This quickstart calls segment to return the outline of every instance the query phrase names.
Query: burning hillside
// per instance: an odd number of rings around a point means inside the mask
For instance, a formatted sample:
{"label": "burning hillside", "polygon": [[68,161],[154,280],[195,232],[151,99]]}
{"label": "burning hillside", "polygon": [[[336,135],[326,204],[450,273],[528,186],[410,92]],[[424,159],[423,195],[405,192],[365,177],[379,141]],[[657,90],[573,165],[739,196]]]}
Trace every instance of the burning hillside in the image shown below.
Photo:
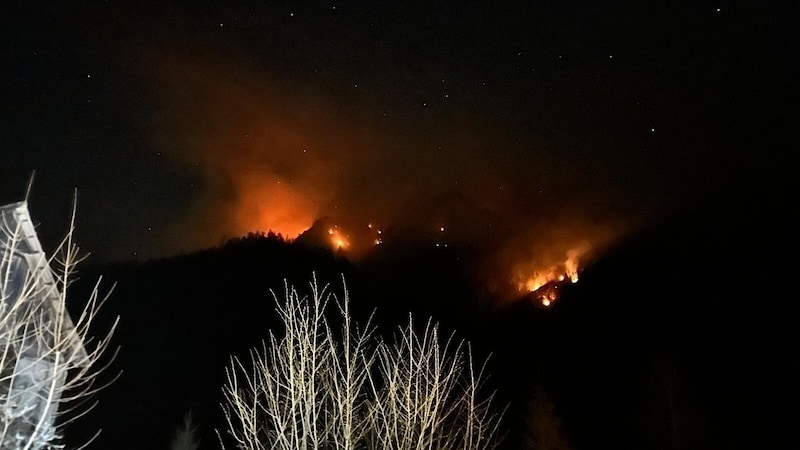
{"label": "burning hillside", "polygon": [[561,260],[544,264],[540,261],[535,261],[528,263],[518,263],[515,274],[515,283],[519,292],[529,292],[532,299],[546,308],[558,300],[561,286],[567,283],[576,283],[579,279],[579,270],[583,261],[588,255],[591,248],[587,241],[578,245],[568,249]]}
{"label": "burning hillside", "polygon": [[558,300],[564,285],[577,283],[582,269],[596,259],[621,233],[620,227],[610,223],[598,224],[573,217],[553,223],[549,226],[538,227],[509,240],[495,256],[495,273],[506,274],[506,280],[510,287],[509,295],[516,299],[522,295],[547,308]]}
{"label": "burning hillside", "polygon": [[313,225],[298,237],[296,241],[319,247],[327,248],[353,261],[361,259],[381,247],[383,252],[407,251],[411,248],[449,249],[463,259],[468,259],[472,267],[483,267],[480,271],[486,278],[481,282],[500,299],[520,298],[520,294],[541,306],[548,307],[557,302],[565,285],[577,283],[582,269],[598,256],[599,252],[608,246],[615,236],[610,227],[588,227],[578,222],[560,224],[556,231],[539,228],[539,233],[511,238],[503,247],[483,248],[472,239],[461,239],[451,232],[451,228],[439,223],[429,226],[427,230],[411,229],[390,229],[388,233],[394,238],[384,241],[387,233],[380,225],[369,222],[356,224],[326,216],[315,221]]}

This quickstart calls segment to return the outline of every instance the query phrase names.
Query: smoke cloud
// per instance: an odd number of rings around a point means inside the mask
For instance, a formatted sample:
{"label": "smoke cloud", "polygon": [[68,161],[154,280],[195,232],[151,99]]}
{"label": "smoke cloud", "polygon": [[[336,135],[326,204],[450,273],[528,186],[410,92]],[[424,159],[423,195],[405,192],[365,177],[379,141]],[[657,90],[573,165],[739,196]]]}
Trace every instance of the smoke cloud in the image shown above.
{"label": "smoke cloud", "polygon": [[437,121],[404,117],[391,122],[392,116],[375,113],[374,109],[357,107],[358,102],[368,103],[375,98],[355,98],[352,103],[277,76],[220,58],[190,59],[164,53],[152,57],[148,63],[157,112],[150,129],[154,145],[179,163],[194,171],[201,180],[186,213],[163,233],[160,250],[167,253],[205,248],[253,231],[273,231],[294,240],[320,219],[336,243],[356,259],[384,240],[411,236],[438,245],[469,245],[480,253],[490,286],[523,286],[534,273],[564,272],[572,264],[584,264],[631,227],[631,220],[615,203],[602,180],[571,160],[535,151],[535,139],[521,143],[491,118],[461,114]]}

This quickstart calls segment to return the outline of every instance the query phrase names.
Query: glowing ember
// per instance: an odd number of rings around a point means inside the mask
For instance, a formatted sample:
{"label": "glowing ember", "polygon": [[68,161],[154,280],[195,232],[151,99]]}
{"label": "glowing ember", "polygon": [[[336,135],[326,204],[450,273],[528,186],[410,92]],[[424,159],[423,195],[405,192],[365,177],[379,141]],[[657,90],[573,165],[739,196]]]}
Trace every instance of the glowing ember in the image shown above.
{"label": "glowing ember", "polygon": [[338,250],[344,250],[350,247],[350,236],[345,234],[338,225],[334,225],[333,227],[328,229],[328,234],[330,238],[330,243],[333,249]]}
{"label": "glowing ember", "polygon": [[577,271],[573,273],[563,273],[559,274],[556,272],[557,268],[552,268],[551,270],[540,272],[536,272],[533,276],[529,278],[520,285],[518,285],[518,289],[521,291],[535,292],[547,285],[549,283],[561,283],[568,279],[572,283],[576,283],[579,279]]}
{"label": "glowing ember", "polygon": [[563,282],[552,281],[532,292],[531,294],[534,299],[542,304],[543,306],[548,307],[558,300],[559,296],[559,289]]}
{"label": "glowing ember", "polygon": [[[378,228],[373,236],[374,240],[373,241],[374,245],[378,245],[383,244],[382,229]],[[369,230],[373,230],[374,226],[371,222],[368,226]]]}

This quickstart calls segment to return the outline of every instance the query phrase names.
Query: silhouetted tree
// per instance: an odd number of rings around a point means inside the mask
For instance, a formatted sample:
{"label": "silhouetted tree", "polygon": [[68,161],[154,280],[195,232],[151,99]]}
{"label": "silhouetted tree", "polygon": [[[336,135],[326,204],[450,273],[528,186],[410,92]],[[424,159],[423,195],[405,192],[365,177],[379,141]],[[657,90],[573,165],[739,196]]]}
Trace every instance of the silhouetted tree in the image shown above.
{"label": "silhouetted tree", "polygon": [[561,420],[556,411],[555,406],[541,385],[534,385],[531,397],[527,419],[527,427],[525,439],[525,448],[533,450],[572,450],[563,432]]}
{"label": "silhouetted tree", "polygon": [[171,450],[198,450],[200,441],[191,411],[188,411],[184,416],[181,424],[175,432],[171,445]]}

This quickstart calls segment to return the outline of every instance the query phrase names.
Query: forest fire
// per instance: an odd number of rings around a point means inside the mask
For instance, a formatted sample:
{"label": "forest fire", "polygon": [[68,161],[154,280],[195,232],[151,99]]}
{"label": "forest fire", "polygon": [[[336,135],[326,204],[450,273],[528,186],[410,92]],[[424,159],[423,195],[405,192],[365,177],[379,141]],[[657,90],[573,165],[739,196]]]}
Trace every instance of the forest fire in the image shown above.
{"label": "forest fire", "polygon": [[539,274],[527,281],[524,286],[519,290],[529,292],[532,300],[547,308],[559,299],[561,287],[568,283],[577,283],[578,279],[577,268],[575,270],[550,277],[546,277]]}
{"label": "forest fire", "polygon": [[575,283],[578,281],[578,277],[571,277],[561,276],[556,279],[545,284],[530,292],[532,300],[539,303],[546,308],[550,306],[559,299],[561,287],[568,282]]}
{"label": "forest fire", "polygon": [[[550,307],[559,300],[566,285],[578,283],[580,271],[595,257],[599,245],[594,242],[604,242],[602,233],[593,242],[587,232],[580,236],[568,235],[563,232],[547,236],[554,238],[545,242],[525,241],[510,241],[502,253],[474,252],[471,257],[484,259],[488,264],[485,271],[489,276],[484,281],[488,289],[498,295],[498,299],[516,299],[525,298],[543,307]],[[428,246],[447,247],[449,242],[441,240],[443,234],[450,232],[451,227],[436,223],[428,226],[427,239],[415,241],[414,237],[424,233],[418,228],[404,229],[399,235],[396,228],[391,234],[397,239],[391,239],[392,244],[382,249],[385,237],[384,222],[353,220],[327,216],[317,219],[311,227],[302,233],[298,240],[307,244],[329,248],[352,261],[357,261],[377,251],[383,256],[398,251],[408,251],[408,245],[421,245],[420,250]],[[448,247],[473,250],[474,247],[451,246]]]}
{"label": "forest fire", "polygon": [[[577,281],[579,267],[621,233],[625,219],[616,213],[611,217],[591,204],[569,205],[561,200],[555,209],[541,193],[548,192],[548,182],[538,186],[531,197],[528,173],[523,178],[509,177],[503,165],[495,165],[494,157],[483,161],[485,144],[504,149],[501,142],[476,143],[462,138],[462,123],[435,136],[457,152],[438,151],[436,160],[454,168],[445,172],[419,163],[428,160],[427,145],[412,139],[396,147],[394,137],[368,127],[353,127],[359,121],[342,114],[337,102],[292,97],[282,85],[265,84],[262,77],[245,69],[233,74],[213,64],[168,53],[153,58],[169,60],[170,70],[159,72],[158,94],[163,102],[163,125],[153,137],[156,146],[171,149],[170,157],[189,167],[203,184],[184,219],[174,222],[155,246],[160,252],[212,246],[221,240],[259,230],[275,232],[290,241],[328,248],[349,260],[358,260],[376,252],[383,256],[409,251],[406,244],[445,249],[459,258],[472,258],[488,288],[504,300],[532,293],[546,307],[557,300],[562,283]],[[514,203],[525,198],[524,205]]]}
{"label": "forest fire", "polygon": [[[529,293],[531,299],[545,307],[549,307],[559,299],[562,286],[568,283],[577,283],[579,279],[580,258],[588,253],[590,246],[584,245],[568,249],[563,261],[549,265],[546,269],[536,269],[530,266],[517,268],[518,280],[517,287],[518,291]],[[521,276],[523,270],[529,271],[533,275]]]}
{"label": "forest fire", "polygon": [[324,247],[344,255],[350,260],[358,260],[366,255],[372,248],[383,243],[383,229],[372,223],[358,223],[331,217],[323,217],[314,221],[313,225],[301,233],[297,240],[316,247]]}
{"label": "forest fire", "polygon": [[338,225],[333,225],[335,226],[329,228],[327,232],[329,237],[330,243],[334,250],[346,250],[350,245],[350,237],[341,230]]}
{"label": "forest fire", "polygon": [[[505,162],[516,158],[497,158],[484,150],[508,148],[500,136],[487,137],[485,142],[463,138],[463,130],[473,124],[468,121],[398,142],[395,135],[382,128],[352,125],[362,123],[361,115],[342,114],[338,100],[293,95],[283,82],[266,83],[260,71],[251,72],[246,66],[234,71],[219,66],[217,60],[185,58],[181,53],[156,53],[148,67],[169,67],[156,73],[160,127],[153,133],[153,145],[169,150],[170,163],[184,165],[194,178],[193,202],[181,211],[183,219],[172,222],[152,244],[151,254],[209,247],[221,241],[255,231],[271,231],[290,241],[328,248],[352,261],[376,253],[382,257],[411,251],[406,245],[423,245],[427,250],[442,249],[476,267],[474,275],[504,302],[532,292],[546,306],[556,301],[561,284],[577,281],[579,264],[583,265],[626,230],[630,219],[598,198],[603,189],[591,188],[591,201],[569,198],[571,190],[559,184],[581,179],[579,175],[532,183],[528,171],[509,174]],[[431,160],[429,139],[446,143]],[[552,204],[550,193],[562,192],[567,196]],[[446,163],[450,169],[442,172],[438,163]]]}
{"label": "forest fire", "polygon": [[558,290],[560,283],[554,281],[546,284],[530,294],[534,297],[544,306],[547,307],[557,300],[559,294]]}

